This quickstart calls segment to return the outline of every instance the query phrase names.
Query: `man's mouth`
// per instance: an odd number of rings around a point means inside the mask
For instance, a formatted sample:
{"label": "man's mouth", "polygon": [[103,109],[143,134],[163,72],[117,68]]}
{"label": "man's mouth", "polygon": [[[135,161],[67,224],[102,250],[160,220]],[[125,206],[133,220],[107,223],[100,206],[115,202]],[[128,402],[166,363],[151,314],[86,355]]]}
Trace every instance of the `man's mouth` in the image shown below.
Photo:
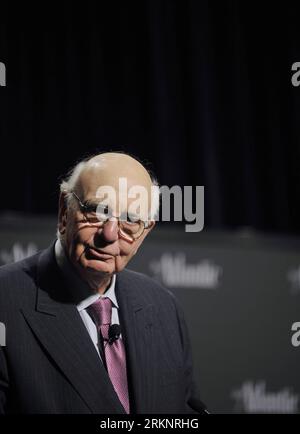
{"label": "man's mouth", "polygon": [[101,250],[94,247],[88,245],[86,250],[86,254],[87,252],[89,256],[95,257],[101,260],[108,260],[113,258],[113,255],[107,253],[102,251]]}

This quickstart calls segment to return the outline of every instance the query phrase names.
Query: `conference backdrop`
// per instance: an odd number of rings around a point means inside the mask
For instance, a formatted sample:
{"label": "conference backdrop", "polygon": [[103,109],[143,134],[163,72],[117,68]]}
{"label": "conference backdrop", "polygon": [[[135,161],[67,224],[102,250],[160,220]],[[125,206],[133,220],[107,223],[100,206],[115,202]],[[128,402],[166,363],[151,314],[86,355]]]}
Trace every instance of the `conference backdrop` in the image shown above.
{"label": "conference backdrop", "polygon": [[[167,224],[161,224],[147,239],[131,263],[130,268],[145,273],[158,280],[177,296],[184,310],[190,334],[193,352],[195,376],[202,399],[212,413],[298,413],[300,409],[300,379],[298,372],[300,361],[300,312],[298,307],[300,298],[300,239],[275,237],[247,232],[213,232],[187,233],[179,229],[169,229]],[[22,259],[49,245],[55,238],[56,222],[54,218],[31,218],[8,214],[0,219],[0,265]]]}

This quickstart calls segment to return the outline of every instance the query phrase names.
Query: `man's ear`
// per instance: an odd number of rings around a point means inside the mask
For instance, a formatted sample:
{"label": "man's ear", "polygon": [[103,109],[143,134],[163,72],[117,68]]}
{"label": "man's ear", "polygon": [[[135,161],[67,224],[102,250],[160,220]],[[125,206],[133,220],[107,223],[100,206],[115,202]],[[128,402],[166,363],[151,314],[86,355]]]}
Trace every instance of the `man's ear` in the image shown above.
{"label": "man's ear", "polygon": [[59,203],[58,222],[58,229],[61,234],[64,234],[66,229],[67,215],[68,208],[67,207],[67,196],[66,192],[61,192],[59,198]]}

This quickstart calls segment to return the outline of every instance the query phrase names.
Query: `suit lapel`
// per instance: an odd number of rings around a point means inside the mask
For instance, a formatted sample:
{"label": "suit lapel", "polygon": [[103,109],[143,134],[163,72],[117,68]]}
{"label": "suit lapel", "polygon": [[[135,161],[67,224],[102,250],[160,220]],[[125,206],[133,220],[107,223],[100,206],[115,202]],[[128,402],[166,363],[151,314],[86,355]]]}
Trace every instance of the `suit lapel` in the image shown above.
{"label": "suit lapel", "polygon": [[132,278],[128,272],[124,271],[117,276],[116,285],[116,293],[120,309],[120,321],[126,350],[127,368],[129,380],[131,400],[131,413],[151,413],[155,405],[156,383],[156,374],[154,360],[156,360],[155,329],[153,325],[155,321],[155,308],[153,304],[144,303],[138,296],[140,292],[141,288],[137,288],[136,280]]}
{"label": "suit lapel", "polygon": [[23,309],[23,313],[27,322],[37,338],[60,369],[84,401],[92,413],[115,413],[124,414],[125,412],[115,392],[104,367],[77,310],[75,305],[67,302],[67,294],[63,287],[63,280],[55,261],[53,247],[41,254],[38,269],[38,292],[36,310]]}

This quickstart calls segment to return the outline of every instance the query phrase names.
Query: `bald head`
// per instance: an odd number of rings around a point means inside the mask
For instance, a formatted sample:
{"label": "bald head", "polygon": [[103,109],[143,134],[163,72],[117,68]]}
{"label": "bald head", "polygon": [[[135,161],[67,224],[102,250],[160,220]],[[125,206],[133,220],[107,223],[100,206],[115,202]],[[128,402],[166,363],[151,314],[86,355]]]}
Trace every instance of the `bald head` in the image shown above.
{"label": "bald head", "polygon": [[126,178],[129,188],[135,185],[143,186],[147,191],[150,196],[151,192],[152,181],[148,172],[141,163],[129,155],[118,153],[109,152],[107,153],[100,154],[87,161],[78,178],[75,187],[79,194],[83,194],[83,196],[88,198],[95,197],[98,188],[102,186],[110,186],[114,188],[117,193],[119,190],[119,182],[120,178]]}
{"label": "bald head", "polygon": [[88,160],[85,167],[86,170],[103,171],[111,171],[117,176],[128,176],[133,173],[141,179],[145,179],[146,181],[151,182],[151,180],[148,172],[141,163],[134,158],[126,154],[111,152],[107,152],[95,156]]}

